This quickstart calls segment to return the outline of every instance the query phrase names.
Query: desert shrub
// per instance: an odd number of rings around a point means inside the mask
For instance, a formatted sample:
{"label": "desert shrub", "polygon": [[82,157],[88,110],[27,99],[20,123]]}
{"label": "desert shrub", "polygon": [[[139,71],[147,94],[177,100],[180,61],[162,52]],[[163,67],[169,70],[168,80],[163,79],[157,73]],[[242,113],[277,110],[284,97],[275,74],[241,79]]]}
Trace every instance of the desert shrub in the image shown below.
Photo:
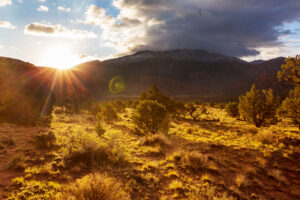
{"label": "desert shrub", "polygon": [[260,91],[260,90],[255,88],[255,85],[253,85],[250,91],[246,92],[246,94],[239,97],[239,112],[242,118],[251,123],[255,124],[255,126],[259,127],[264,124],[267,120],[274,119],[275,117],[276,110],[278,106],[279,102],[278,98],[277,98],[273,95],[273,91],[271,89],[267,90],[264,90]]}
{"label": "desert shrub", "polygon": [[15,178],[12,182],[8,189],[8,191],[10,191],[3,195],[5,196],[7,200],[38,200],[53,200],[58,199],[58,195],[60,190],[61,190],[61,186],[58,183],[52,182],[28,181],[27,181],[20,177],[21,178]]}
{"label": "desert shrub", "polygon": [[207,114],[207,110],[205,106],[204,105],[198,106],[197,106],[192,103],[189,103],[185,105],[185,107],[186,115],[194,121],[200,120],[200,116],[203,114]]}
{"label": "desert shrub", "polygon": [[154,135],[146,135],[143,139],[143,143],[141,144],[148,146],[156,146],[154,145],[164,146],[168,144],[168,140],[167,140],[166,136],[165,136],[161,134],[156,134]]}
{"label": "desert shrub", "polygon": [[201,186],[196,189],[191,191],[186,194],[188,200],[210,200],[235,200],[238,199],[227,194],[227,192],[221,192],[217,187],[213,186],[208,183],[203,183],[205,184]]}
{"label": "desert shrub", "polygon": [[238,117],[239,115],[238,103],[236,102],[231,102],[227,104],[225,108],[226,111],[229,116],[234,117]]}
{"label": "desert shrub", "polygon": [[62,107],[55,107],[53,111],[55,113],[53,114],[59,115],[64,113],[64,111]]}
{"label": "desert shrub", "polygon": [[285,117],[289,118],[294,124],[298,126],[299,130],[300,128],[300,87],[296,87],[296,88],[290,91],[289,95],[282,103],[280,110],[280,114]]}
{"label": "desert shrub", "polygon": [[190,171],[194,173],[198,173],[204,171],[202,170],[208,166],[207,156],[200,154],[202,153],[194,152],[178,152],[180,153],[175,153],[172,158],[176,165],[182,168]]}
{"label": "desert shrub", "polygon": [[103,135],[105,132],[105,130],[102,125],[101,122],[97,121],[95,128],[95,130],[98,135],[99,136]]}
{"label": "desert shrub", "polygon": [[97,115],[97,121],[95,127],[95,132],[99,135],[97,136],[102,136],[105,132],[105,130],[102,125],[100,115]]}
{"label": "desert shrub", "polygon": [[51,131],[50,131],[46,133],[43,132],[38,134],[34,136],[34,142],[37,147],[37,148],[44,149],[50,149],[54,147],[56,141],[56,137],[54,133]]}
{"label": "desert shrub", "polygon": [[7,169],[12,170],[24,170],[26,165],[25,166],[24,154],[20,153],[18,153],[16,154],[10,158],[8,162]]}
{"label": "desert shrub", "polygon": [[91,167],[95,164],[104,164],[108,162],[109,153],[107,149],[107,145],[104,144],[97,135],[96,133],[88,133],[82,130],[77,130],[77,131],[69,133],[65,136],[61,137],[59,140],[61,147],[60,151],[65,163],[66,167],[71,167],[76,165],[83,164],[87,166],[87,167]]}
{"label": "desert shrub", "polygon": [[94,101],[90,106],[88,110],[92,115],[96,116],[97,114],[101,112],[101,107],[99,103],[95,101]]}
{"label": "desert shrub", "polygon": [[190,128],[190,127],[186,129],[186,133],[189,134],[193,134],[193,132],[194,132],[192,128]]}
{"label": "desert shrub", "polygon": [[180,195],[184,195],[186,188],[184,186],[183,182],[178,180],[174,180],[170,183],[169,188],[170,190],[175,192],[179,194]]}
{"label": "desert shrub", "polygon": [[67,135],[60,137],[58,142],[61,146],[60,153],[63,159],[64,163],[67,168],[70,168],[77,165],[82,167],[91,168],[94,166],[104,166],[108,165],[115,166],[121,166],[125,163],[125,159],[123,159],[125,151],[121,148],[119,143],[113,146],[111,144],[111,139],[107,142],[102,141],[99,137],[95,132],[87,132],[83,130],[76,130],[78,131],[68,133]]}
{"label": "desert shrub", "polygon": [[118,100],[116,102],[115,100],[112,104],[116,111],[116,112],[121,113],[125,111],[126,107],[126,106],[122,101]]}
{"label": "desert shrub", "polygon": [[174,115],[177,117],[182,118],[182,116],[184,116],[186,112],[185,104],[184,103],[180,101],[176,101],[175,104],[175,111]]}
{"label": "desert shrub", "polygon": [[144,101],[140,101],[139,105],[137,107],[133,116],[133,122],[141,132],[146,133],[150,133],[154,134],[159,130],[159,126],[165,118],[167,116],[167,112],[164,106],[161,104],[155,101],[150,101],[146,100]]}
{"label": "desert shrub", "polygon": [[110,132],[106,135],[108,135],[108,148],[110,151],[109,157],[109,161],[113,164],[121,166],[121,165],[126,164],[127,160],[127,151],[125,147],[123,145],[121,140],[120,142],[120,135],[118,135],[123,133],[117,132]]}
{"label": "desert shrub", "polygon": [[77,179],[75,183],[67,187],[62,193],[60,199],[63,200],[75,199],[82,200],[130,200],[130,196],[123,189],[120,183],[115,179],[109,177],[105,175],[95,174],[91,174],[79,179]]}
{"label": "desert shrub", "polygon": [[161,122],[158,127],[158,129],[161,133],[166,134],[168,134],[170,126],[171,116],[167,114]]}
{"label": "desert shrub", "polygon": [[118,118],[117,112],[115,110],[110,104],[105,104],[105,105],[101,107],[100,115],[102,120],[106,123],[110,124],[117,120]]}
{"label": "desert shrub", "polygon": [[259,132],[255,135],[256,140],[257,140],[263,143],[264,144],[271,144],[273,143],[275,138],[273,133],[271,132],[273,131],[268,130],[264,130]]}
{"label": "desert shrub", "polygon": [[146,92],[142,92],[140,95],[139,100],[142,101],[146,100],[151,101],[156,101],[164,106],[167,112],[173,114],[176,110],[176,102],[170,97],[161,93],[158,88],[154,85],[153,86],[149,88]]}

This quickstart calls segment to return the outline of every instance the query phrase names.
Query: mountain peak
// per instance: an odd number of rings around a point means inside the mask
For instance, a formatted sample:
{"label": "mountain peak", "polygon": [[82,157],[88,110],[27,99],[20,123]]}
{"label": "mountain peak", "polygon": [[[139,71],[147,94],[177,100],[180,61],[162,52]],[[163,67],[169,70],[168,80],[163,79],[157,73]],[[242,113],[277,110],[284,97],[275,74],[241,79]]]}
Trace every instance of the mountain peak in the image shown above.
{"label": "mountain peak", "polygon": [[180,49],[174,49],[176,50],[159,51],[155,51],[147,50],[139,51],[131,55],[126,56],[115,59],[111,59],[119,62],[141,62],[150,59],[166,60],[183,61],[189,61],[206,63],[229,62],[242,63],[246,63],[246,61],[244,61],[238,58],[210,52],[204,50],[196,49],[198,50]]}

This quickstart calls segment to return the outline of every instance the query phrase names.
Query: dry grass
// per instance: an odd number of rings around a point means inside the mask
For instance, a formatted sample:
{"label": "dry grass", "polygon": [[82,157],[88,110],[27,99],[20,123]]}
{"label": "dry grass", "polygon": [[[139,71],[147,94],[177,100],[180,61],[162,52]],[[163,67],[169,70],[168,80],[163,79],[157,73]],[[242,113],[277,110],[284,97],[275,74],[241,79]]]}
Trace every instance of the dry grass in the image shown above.
{"label": "dry grass", "polygon": [[[95,130],[96,119],[85,113],[78,115],[53,114],[53,120],[48,130],[17,127],[9,125],[0,128],[0,134],[5,138],[11,138],[15,144],[11,146],[1,143],[4,149],[0,150],[0,166],[7,167],[8,159],[18,152],[23,152],[25,156],[23,162],[25,169],[23,173],[16,170],[0,171],[0,194],[1,192],[1,184],[6,185],[17,174],[23,177],[25,189],[39,183],[46,191],[51,180],[60,183],[62,190],[54,190],[49,188],[49,192],[61,193],[61,198],[73,197],[79,199],[119,199],[132,199],[136,200],[153,199],[185,199],[194,200],[203,199],[207,200],[236,199],[248,199],[252,198],[261,199],[293,199],[297,198],[299,186],[297,175],[299,169],[295,155],[300,152],[300,148],[297,145],[300,139],[299,131],[294,127],[284,127],[276,126],[257,128],[244,122],[226,116],[225,111],[215,108],[209,108],[209,115],[203,115],[201,120],[196,122],[172,120],[168,134],[159,134],[143,136],[132,134],[134,127],[130,119],[133,108],[127,108],[125,112],[119,115],[120,119],[112,125],[104,124],[105,133],[98,135]],[[32,147],[33,136],[40,132],[47,133],[51,130],[55,135],[57,148],[50,148],[45,151],[40,151]],[[14,187],[10,187],[9,194],[11,196],[24,191]],[[282,169],[289,169],[288,173],[283,173]],[[96,195],[100,192],[102,194],[101,198]],[[275,192],[280,187],[281,192]]]}
{"label": "dry grass", "polygon": [[63,190],[61,194],[59,199],[62,200],[76,199],[81,200],[129,200],[130,198],[129,194],[126,193],[120,183],[116,180],[105,175],[95,174],[90,174],[80,179],[77,179],[76,182],[64,189]]}
{"label": "dry grass", "polygon": [[263,131],[259,131],[255,137],[256,139],[257,140],[262,143],[265,144],[272,144],[274,141],[274,137],[275,139],[273,132],[269,130],[261,130]]}
{"label": "dry grass", "polygon": [[142,144],[148,146],[157,146],[157,145],[161,147],[163,147],[169,144],[168,140],[166,136],[162,134],[151,134],[150,136],[150,134],[142,138]]}
{"label": "dry grass", "polygon": [[241,187],[244,183],[246,179],[246,175],[244,174],[238,174],[236,177],[236,183],[238,187]]}

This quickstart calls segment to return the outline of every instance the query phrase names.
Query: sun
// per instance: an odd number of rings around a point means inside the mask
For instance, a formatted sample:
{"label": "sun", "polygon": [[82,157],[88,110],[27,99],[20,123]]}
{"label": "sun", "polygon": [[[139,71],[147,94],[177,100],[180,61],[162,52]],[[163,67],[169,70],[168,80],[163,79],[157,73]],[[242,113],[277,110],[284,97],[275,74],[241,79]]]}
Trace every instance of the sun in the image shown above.
{"label": "sun", "polygon": [[57,47],[53,47],[47,50],[42,57],[41,62],[39,65],[44,66],[51,67],[63,70],[67,70],[70,69],[76,65],[80,63],[80,59],[74,53],[73,55],[72,49],[71,49],[66,46],[55,46]]}

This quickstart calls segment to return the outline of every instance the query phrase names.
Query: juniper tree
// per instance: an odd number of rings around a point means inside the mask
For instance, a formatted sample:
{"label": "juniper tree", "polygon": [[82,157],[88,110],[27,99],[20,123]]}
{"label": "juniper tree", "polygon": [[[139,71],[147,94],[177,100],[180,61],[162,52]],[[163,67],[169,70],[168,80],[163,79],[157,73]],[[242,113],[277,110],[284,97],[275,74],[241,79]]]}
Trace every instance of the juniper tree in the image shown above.
{"label": "juniper tree", "polygon": [[250,91],[246,92],[246,94],[239,97],[239,106],[238,104],[239,112],[240,114],[243,119],[252,123],[256,125],[255,126],[259,127],[264,124],[267,120],[274,119],[275,117],[276,110],[278,106],[279,102],[278,98],[274,96],[273,92],[271,89],[267,90],[262,90],[256,89],[255,85],[252,85],[252,87]]}
{"label": "juniper tree", "polygon": [[289,95],[283,102],[281,108],[281,112],[282,116],[286,117],[292,120],[292,122],[300,128],[300,87],[296,87],[296,88],[290,91]]}
{"label": "juniper tree", "polygon": [[137,107],[133,116],[133,122],[141,132],[146,133],[150,133],[154,134],[158,131],[161,124],[167,116],[167,112],[165,106],[164,106],[156,101],[155,101],[143,100],[145,101],[140,101],[140,102]]}

